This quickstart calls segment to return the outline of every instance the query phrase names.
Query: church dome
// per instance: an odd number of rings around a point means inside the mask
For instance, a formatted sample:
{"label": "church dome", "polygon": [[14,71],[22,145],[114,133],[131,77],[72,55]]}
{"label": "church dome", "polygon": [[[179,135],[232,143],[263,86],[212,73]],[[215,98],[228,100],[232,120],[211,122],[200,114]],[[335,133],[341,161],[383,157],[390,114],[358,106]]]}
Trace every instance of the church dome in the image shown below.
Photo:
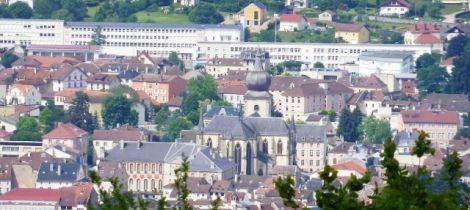
{"label": "church dome", "polygon": [[256,57],[255,62],[253,70],[248,72],[246,79],[246,85],[248,90],[255,91],[268,91],[269,88],[271,83],[271,77],[269,73],[264,70],[262,65],[261,62],[261,55],[259,51]]}

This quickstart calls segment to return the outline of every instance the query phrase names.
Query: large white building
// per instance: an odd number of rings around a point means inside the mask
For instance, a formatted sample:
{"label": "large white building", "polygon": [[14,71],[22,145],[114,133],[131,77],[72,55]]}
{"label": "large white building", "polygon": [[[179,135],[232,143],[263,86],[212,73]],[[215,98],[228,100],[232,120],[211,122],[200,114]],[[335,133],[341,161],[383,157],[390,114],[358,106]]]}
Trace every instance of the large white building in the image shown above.
{"label": "large white building", "polygon": [[164,57],[168,56],[170,52],[177,52],[184,59],[193,59],[197,49],[197,43],[202,41],[219,42],[237,42],[244,41],[244,31],[242,27],[238,25],[194,24],[167,24],[145,23],[107,23],[85,22],[65,22],[61,20],[0,19],[0,47],[11,47],[17,45],[21,45],[26,46],[32,44],[37,45],[41,44],[46,45],[87,45],[91,40],[95,30],[99,28],[106,41],[102,46],[102,52],[109,54],[116,54],[128,56],[134,56],[137,52],[144,51],[148,51],[150,55]]}
{"label": "large white building", "polygon": [[201,42],[198,44],[197,59],[204,59],[216,57],[221,58],[237,58],[242,51],[260,49],[269,53],[270,59],[270,63],[277,64],[289,60],[294,60],[303,62],[312,66],[317,62],[323,63],[326,68],[342,68],[343,64],[353,63],[357,63],[361,53],[367,51],[377,51],[386,49],[396,51],[412,51],[414,57],[418,57],[425,53],[431,53],[431,45],[411,45],[389,44],[355,44],[333,43],[281,43],[259,42],[234,42],[230,43],[214,42]]}
{"label": "large white building", "polygon": [[395,75],[405,73],[412,73],[414,64],[413,52],[409,51],[396,51],[382,50],[380,51],[369,51],[361,53],[359,57],[359,70],[357,73],[364,76],[369,76],[376,73],[389,74]]}
{"label": "large white building", "polygon": [[177,52],[184,60],[207,60],[213,58],[239,58],[242,51],[252,51],[260,48],[270,54],[271,63],[277,64],[287,60],[297,60],[308,64],[312,64],[318,61],[323,63],[326,68],[338,68],[347,63],[357,63],[360,52],[379,50],[413,51],[415,57],[425,53],[431,53],[431,45],[412,45],[359,44],[329,43],[283,43],[261,42],[244,42],[244,31],[241,25],[221,25],[171,24],[139,23],[106,23],[84,22],[66,22],[59,20],[0,19],[0,47],[11,47],[17,45],[76,45],[83,46],[88,45],[96,28],[101,28],[101,34],[106,37],[106,42],[102,46],[101,53],[133,56],[142,51],[148,51],[151,56],[160,57],[167,57],[170,52]]}

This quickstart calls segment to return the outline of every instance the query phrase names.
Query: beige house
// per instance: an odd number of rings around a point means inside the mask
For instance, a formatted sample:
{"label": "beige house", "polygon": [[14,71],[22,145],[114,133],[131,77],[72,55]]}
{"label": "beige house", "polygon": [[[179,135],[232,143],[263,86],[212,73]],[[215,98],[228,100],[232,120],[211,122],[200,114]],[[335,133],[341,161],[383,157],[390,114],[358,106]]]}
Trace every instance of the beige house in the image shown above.
{"label": "beige house", "polygon": [[120,141],[119,146],[115,147],[107,153],[105,160],[117,162],[120,166],[120,170],[124,172],[126,179],[127,190],[139,193],[158,193],[162,192],[164,186],[172,183],[176,177],[174,171],[177,168],[181,166],[183,153],[189,158],[189,174],[193,177],[203,178],[210,182],[222,179],[233,179],[235,172],[234,164],[214,153],[208,147],[187,143],[155,142],[139,142],[141,141],[128,142]]}
{"label": "beige house", "polygon": [[436,146],[443,147],[448,146],[449,141],[453,139],[456,134],[461,126],[459,114],[457,112],[447,111],[440,111],[436,112],[432,111],[416,110],[405,110],[401,111],[398,117],[398,130],[412,132],[410,131],[416,130],[420,131],[422,130],[429,134],[429,138]]}
{"label": "beige house", "polygon": [[226,75],[230,71],[246,71],[248,70],[248,66],[244,64],[243,60],[236,58],[216,58],[218,57],[211,59],[205,64],[204,68],[206,73],[214,77],[215,78],[219,78]]}
{"label": "beige house", "polygon": [[296,125],[296,144],[295,148],[296,152],[296,163],[299,168],[303,171],[312,173],[323,169],[326,163],[327,159],[326,152],[328,148],[326,134],[326,129],[324,126],[308,125]]}
{"label": "beige house", "polygon": [[334,11],[330,10],[325,10],[325,11],[319,14],[318,16],[318,20],[323,21],[327,21],[332,22],[336,20],[336,13]]}

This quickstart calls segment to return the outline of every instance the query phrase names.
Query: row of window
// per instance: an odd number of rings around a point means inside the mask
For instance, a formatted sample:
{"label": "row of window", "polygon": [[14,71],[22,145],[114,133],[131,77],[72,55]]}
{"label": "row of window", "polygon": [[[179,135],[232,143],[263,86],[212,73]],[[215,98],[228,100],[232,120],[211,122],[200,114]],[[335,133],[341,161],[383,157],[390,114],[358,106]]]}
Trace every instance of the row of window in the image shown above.
{"label": "row of window", "polygon": [[137,173],[141,173],[141,171],[144,173],[150,173],[148,172],[155,173],[156,173],[158,169],[158,173],[162,173],[162,167],[156,164],[142,163],[135,163],[137,164],[132,163],[128,163],[127,166],[127,171],[132,174],[132,173],[136,172]]}
{"label": "row of window", "polygon": [[[197,31],[194,29],[164,29],[148,28],[144,29],[140,28],[102,28],[101,31],[104,32],[137,32],[156,33],[194,33]],[[93,31],[94,29],[95,28],[87,27],[82,27],[78,28],[72,27],[72,31]]]}
{"label": "row of window", "polygon": [[[315,163],[316,161],[316,165],[314,166],[320,166],[320,160],[316,160]],[[314,161],[312,160],[309,161],[309,166],[313,166]],[[306,165],[303,163],[305,163],[303,159],[302,161],[301,159],[300,164],[302,166]]]}
{"label": "row of window", "polygon": [[[314,150],[309,150],[310,157],[313,157],[314,155]],[[305,155],[305,150],[301,150],[301,152],[300,152],[302,157],[306,156]],[[320,150],[316,150],[316,156],[319,157],[320,155]]]}
{"label": "row of window", "polygon": [[158,189],[156,185],[156,180],[152,179],[153,180],[144,179],[142,182],[140,179],[136,179],[134,182],[134,179],[130,178],[129,181],[129,189],[137,192],[142,191],[152,192],[157,189],[160,190],[162,189],[162,180],[158,180]]}

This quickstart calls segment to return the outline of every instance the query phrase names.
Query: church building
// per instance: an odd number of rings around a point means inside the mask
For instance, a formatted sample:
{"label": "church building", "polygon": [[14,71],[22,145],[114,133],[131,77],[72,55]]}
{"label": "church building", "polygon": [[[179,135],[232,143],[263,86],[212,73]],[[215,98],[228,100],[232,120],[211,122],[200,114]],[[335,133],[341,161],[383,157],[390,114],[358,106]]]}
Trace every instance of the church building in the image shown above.
{"label": "church building", "polygon": [[[220,115],[213,117],[207,125],[200,123],[197,138],[197,144],[206,145],[211,148],[222,157],[224,157],[232,161],[236,164],[236,173],[244,175],[265,175],[276,166],[296,165],[295,157],[296,149],[295,144],[296,130],[296,126],[293,120],[289,122],[284,121],[282,117],[271,117],[272,108],[272,96],[269,92],[269,88],[271,83],[271,77],[268,72],[264,70],[261,62],[260,53],[258,53],[253,70],[249,71],[246,80],[247,91],[244,97],[245,102],[241,110],[243,110],[239,116],[232,116]],[[319,138],[311,138],[322,143],[326,142],[326,135]],[[319,127],[314,125],[308,125],[306,126]],[[312,132],[312,136],[318,134]],[[310,129],[313,131],[319,129]]]}

